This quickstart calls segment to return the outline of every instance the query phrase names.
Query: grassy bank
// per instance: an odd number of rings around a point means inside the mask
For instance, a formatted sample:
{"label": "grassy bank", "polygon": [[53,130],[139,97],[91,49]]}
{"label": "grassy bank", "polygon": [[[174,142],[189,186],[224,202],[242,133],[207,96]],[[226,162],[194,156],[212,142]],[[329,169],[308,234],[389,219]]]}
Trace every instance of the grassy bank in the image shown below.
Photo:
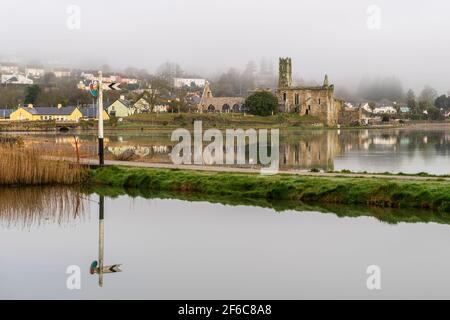
{"label": "grassy bank", "polygon": [[231,113],[225,114],[195,113],[184,113],[180,114],[172,113],[150,113],[148,114],[139,114],[124,118],[123,122],[115,124],[115,128],[120,129],[153,128],[178,128],[180,127],[189,128],[193,127],[195,121],[202,121],[205,128],[236,128],[234,127],[243,128],[249,127],[256,128],[270,128],[274,127],[281,128],[314,128],[316,127],[323,128],[323,125],[319,119],[311,116],[300,116],[296,114],[281,114],[265,117]]}
{"label": "grassy bank", "polygon": [[411,208],[433,210],[440,212],[450,212],[450,183],[445,181],[400,181],[384,177],[370,179],[342,177],[306,177],[291,175],[263,176],[255,174],[219,173],[175,170],[147,169],[115,167],[108,167],[91,171],[89,183],[93,185],[105,185],[114,187],[133,188],[149,191],[156,191],[179,192],[240,199],[264,199],[268,201],[284,200],[309,203],[358,205],[388,208]]}

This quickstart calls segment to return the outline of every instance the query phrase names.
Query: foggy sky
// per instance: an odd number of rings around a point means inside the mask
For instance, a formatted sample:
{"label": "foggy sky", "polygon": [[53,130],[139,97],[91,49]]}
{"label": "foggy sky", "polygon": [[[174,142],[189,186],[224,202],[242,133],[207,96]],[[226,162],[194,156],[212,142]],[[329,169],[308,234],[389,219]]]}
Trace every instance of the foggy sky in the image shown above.
{"label": "foggy sky", "polygon": [[[398,76],[402,81],[405,89],[411,87],[417,90],[428,84],[445,93],[450,90],[450,18],[450,2],[443,0],[385,0],[320,0],[159,0],[95,1],[81,0],[0,0],[0,58],[15,56],[29,60],[55,61],[72,66],[81,65],[86,66],[108,64],[114,68],[137,67],[155,71],[157,66],[167,61],[178,62],[185,70],[207,76],[230,67],[243,68],[250,59],[258,63],[264,57],[276,63],[279,56],[289,56],[293,58],[294,71],[304,79],[321,82],[326,72],[336,86],[356,85],[362,77],[368,75],[373,77]],[[65,26],[69,15],[66,12],[68,5],[78,5],[81,9],[81,30],[70,30]],[[371,30],[367,27],[368,5],[378,5],[381,10],[381,30]]]}

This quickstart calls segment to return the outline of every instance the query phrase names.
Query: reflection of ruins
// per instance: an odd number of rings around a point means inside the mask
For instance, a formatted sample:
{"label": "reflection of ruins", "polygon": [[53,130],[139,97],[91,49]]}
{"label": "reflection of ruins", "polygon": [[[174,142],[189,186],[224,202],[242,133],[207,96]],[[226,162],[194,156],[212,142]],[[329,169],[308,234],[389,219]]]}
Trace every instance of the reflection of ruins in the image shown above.
{"label": "reflection of ruins", "polygon": [[334,158],[341,153],[341,149],[338,137],[338,132],[333,130],[334,131],[319,132],[306,135],[302,135],[281,143],[280,150],[280,166],[285,169],[321,169],[327,171],[334,171]]}
{"label": "reflection of ruins", "polygon": [[164,145],[144,146],[136,146],[124,145],[122,146],[112,146],[107,148],[107,151],[116,156],[119,156],[125,153],[131,153],[137,156],[143,157],[160,154],[169,154],[171,150],[171,146]]}
{"label": "reflection of ruins", "polygon": [[[380,165],[390,169],[393,157],[404,159],[413,157],[419,152],[423,158],[436,154],[443,155],[450,155],[450,135],[448,130],[417,130],[405,128],[387,128],[381,129],[304,130],[288,130],[280,132],[280,170],[302,170],[319,169],[331,171],[338,167],[351,169],[356,160],[360,163],[358,169],[365,170],[368,157],[376,157]],[[108,160],[121,160],[141,162],[171,164],[170,154],[176,142],[170,141],[170,134],[163,132],[150,134],[144,134],[128,133],[118,136],[111,135],[106,141],[106,155]],[[75,157],[74,135],[24,135],[24,145],[37,147],[41,150],[50,150],[57,151],[59,155]],[[80,140],[81,158],[95,158],[97,154],[97,146],[95,135],[87,134],[76,135]],[[246,141],[246,164],[242,167],[253,167],[258,165],[256,160],[249,156],[248,150],[249,142]],[[224,154],[229,151],[224,145]],[[208,143],[204,141],[203,150]],[[196,154],[193,146],[192,155]],[[374,170],[369,165],[368,170]],[[337,157],[340,164],[336,163]]]}

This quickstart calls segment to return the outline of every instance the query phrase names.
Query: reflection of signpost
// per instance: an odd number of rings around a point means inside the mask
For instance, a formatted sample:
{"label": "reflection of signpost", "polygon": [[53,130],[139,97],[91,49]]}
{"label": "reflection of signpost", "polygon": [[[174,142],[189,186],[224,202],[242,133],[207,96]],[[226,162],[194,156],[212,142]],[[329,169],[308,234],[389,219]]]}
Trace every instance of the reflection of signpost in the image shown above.
{"label": "reflection of signpost", "polygon": [[123,271],[120,268],[122,264],[117,264],[109,266],[104,266],[104,196],[100,196],[99,207],[99,254],[98,261],[94,261],[91,265],[90,269],[90,273],[93,274],[97,273],[99,276],[99,286],[103,288],[103,275],[105,274],[121,272]]}

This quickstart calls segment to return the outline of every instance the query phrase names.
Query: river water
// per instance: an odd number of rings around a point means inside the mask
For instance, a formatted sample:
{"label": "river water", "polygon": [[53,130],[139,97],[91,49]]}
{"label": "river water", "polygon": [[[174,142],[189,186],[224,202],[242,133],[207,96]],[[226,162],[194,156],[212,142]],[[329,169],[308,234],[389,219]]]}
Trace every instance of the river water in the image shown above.
{"label": "river water", "polygon": [[[282,170],[303,170],[320,169],[326,171],[334,171],[349,170],[357,172],[371,172],[414,173],[427,172],[431,174],[450,174],[450,125],[422,125],[422,126],[393,129],[329,130],[295,130],[281,131],[280,138],[280,166]],[[122,131],[106,133],[105,139],[107,159],[116,160],[126,160],[148,162],[171,163],[170,154],[175,143],[170,140],[171,131]],[[80,140],[81,157],[93,157],[97,155],[96,132],[75,132],[64,134],[59,133],[55,134],[22,134],[25,138],[26,143],[37,145],[41,148],[51,150],[57,148],[67,155],[75,157],[76,153],[75,137]]]}
{"label": "river water", "polygon": [[[81,192],[63,188],[1,188],[0,193],[0,298],[77,299],[99,298],[104,299],[291,299],[316,298],[450,298],[450,219],[437,213],[380,209],[305,206],[289,203],[261,203],[240,199],[210,199],[205,195],[145,195],[133,198],[123,190],[97,190]],[[450,173],[450,133],[447,126],[440,127],[367,130],[290,131],[282,133],[280,142],[281,168],[287,170],[301,170],[317,168],[329,171],[337,170],[446,174]],[[107,158],[170,163],[169,155],[174,144],[170,139],[170,132],[130,132],[106,134]],[[58,150],[61,154],[74,155],[75,137],[81,141],[81,157],[96,157],[95,133],[76,132],[65,134],[22,134],[26,145],[36,145],[43,150]],[[106,266],[121,264],[122,272],[101,275],[89,273],[92,262],[102,260]],[[380,273],[381,290],[368,290],[369,266],[375,266]],[[99,221],[99,193],[116,196],[104,196],[104,220]],[[104,247],[103,255],[98,249]],[[129,190],[129,194],[140,194]]]}
{"label": "river water", "polygon": [[[426,213],[410,211],[397,214],[398,223],[386,223],[395,211],[366,212],[362,209],[340,208],[334,210],[294,209],[281,205],[273,206],[284,211],[277,211],[268,204],[263,206],[234,203],[229,205],[198,199],[191,201],[152,196],[132,198],[120,191],[116,197],[104,197],[104,247],[103,260],[106,265],[121,264],[122,272],[103,275],[103,286],[99,287],[99,274],[89,274],[89,267],[94,260],[99,260],[99,195],[95,193],[80,193],[69,189],[51,188],[5,189],[0,190],[0,240],[2,247],[0,258],[0,298],[114,299],[291,299],[316,298],[450,298],[450,228],[444,217],[428,217]],[[381,271],[381,290],[369,290],[366,283],[368,278],[367,267],[377,265]],[[76,266],[80,272],[80,290],[68,288],[67,281],[74,273],[66,274],[70,266]],[[401,220],[422,220],[426,222],[406,223]]]}

